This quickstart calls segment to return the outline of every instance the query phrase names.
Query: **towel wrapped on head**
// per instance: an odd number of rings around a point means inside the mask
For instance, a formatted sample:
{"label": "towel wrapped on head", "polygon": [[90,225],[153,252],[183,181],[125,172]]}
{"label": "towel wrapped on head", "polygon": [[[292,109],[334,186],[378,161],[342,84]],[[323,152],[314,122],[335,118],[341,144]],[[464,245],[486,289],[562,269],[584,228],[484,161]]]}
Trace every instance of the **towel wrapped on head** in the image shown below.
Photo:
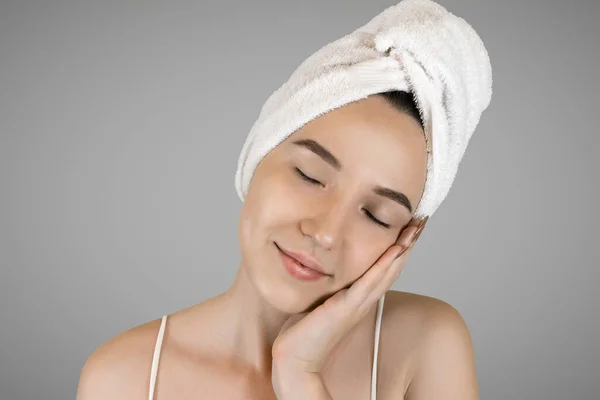
{"label": "towel wrapped on head", "polygon": [[242,148],[235,177],[235,186],[239,197],[243,201],[254,172],[263,157],[303,125],[329,111],[372,95],[395,90],[413,93],[423,122],[428,154],[426,181],[422,197],[413,215],[414,219],[433,215],[447,195],[456,175],[459,164],[482,113],[490,104],[492,92],[492,71],[488,54],[481,39],[468,23],[431,0],[405,0],[386,9],[365,25],[345,36],[324,46],[301,63],[288,80],[267,99]]}

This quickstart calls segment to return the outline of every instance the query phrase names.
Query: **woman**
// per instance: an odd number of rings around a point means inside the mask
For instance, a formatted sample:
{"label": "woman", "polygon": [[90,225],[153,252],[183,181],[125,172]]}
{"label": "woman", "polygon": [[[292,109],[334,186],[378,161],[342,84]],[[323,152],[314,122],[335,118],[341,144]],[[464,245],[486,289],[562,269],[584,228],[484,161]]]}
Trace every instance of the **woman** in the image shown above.
{"label": "woman", "polygon": [[[437,4],[422,0],[406,0],[387,10],[359,30],[321,49],[307,60],[266,103],[242,150],[235,186],[243,201],[238,230],[242,259],[235,281],[226,292],[193,306],[129,330],[107,342],[92,354],[81,372],[78,400],[111,399],[376,399],[426,399],[469,400],[479,398],[473,353],[468,330],[459,313],[449,304],[433,298],[388,289],[397,278],[426,222],[446,195],[469,138],[491,94],[491,71],[487,62],[473,79],[464,79],[488,60],[479,42],[473,45],[474,32]],[[444,43],[448,29],[434,29],[436,24],[461,28],[464,41],[477,48],[472,54],[459,46],[455,54],[440,56],[439,63],[460,68],[435,68],[435,60],[416,68],[420,51],[439,54],[435,44]],[[414,52],[400,40],[419,30],[428,43],[417,43]],[[439,86],[427,83],[425,78],[443,84]]]}

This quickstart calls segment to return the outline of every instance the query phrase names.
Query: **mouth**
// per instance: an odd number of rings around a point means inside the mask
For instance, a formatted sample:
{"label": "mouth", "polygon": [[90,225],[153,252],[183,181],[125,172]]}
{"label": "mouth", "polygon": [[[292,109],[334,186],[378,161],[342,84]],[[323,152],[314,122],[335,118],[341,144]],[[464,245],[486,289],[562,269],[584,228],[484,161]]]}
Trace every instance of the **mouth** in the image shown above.
{"label": "mouth", "polygon": [[284,250],[275,243],[285,268],[288,273],[295,278],[305,281],[313,281],[324,278],[331,277],[331,275],[309,267],[297,259],[296,253],[289,252]]}

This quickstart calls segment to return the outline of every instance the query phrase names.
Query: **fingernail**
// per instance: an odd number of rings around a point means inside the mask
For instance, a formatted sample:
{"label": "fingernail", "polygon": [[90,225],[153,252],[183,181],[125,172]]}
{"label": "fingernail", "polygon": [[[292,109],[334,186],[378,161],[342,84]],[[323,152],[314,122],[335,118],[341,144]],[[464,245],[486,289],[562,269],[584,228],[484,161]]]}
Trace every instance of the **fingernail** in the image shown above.
{"label": "fingernail", "polygon": [[394,260],[395,260],[402,256],[408,248],[409,247],[405,247],[395,256]]}
{"label": "fingernail", "polygon": [[417,241],[423,230],[423,227],[420,227],[415,233],[413,237],[412,242],[413,243]]}
{"label": "fingernail", "polygon": [[419,223],[419,227],[418,229],[415,233],[412,240],[413,243],[417,241],[423,231],[424,228],[429,218],[429,216],[427,216]]}

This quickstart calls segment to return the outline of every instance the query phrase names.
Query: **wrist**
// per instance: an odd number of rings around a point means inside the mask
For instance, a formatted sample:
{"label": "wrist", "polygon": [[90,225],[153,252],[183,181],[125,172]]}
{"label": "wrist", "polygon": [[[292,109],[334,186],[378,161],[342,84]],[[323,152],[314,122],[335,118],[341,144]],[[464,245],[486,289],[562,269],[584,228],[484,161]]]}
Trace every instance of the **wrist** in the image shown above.
{"label": "wrist", "polygon": [[282,376],[278,379],[277,390],[276,390],[278,400],[304,400],[308,399],[315,400],[333,400],[325,385],[323,380],[320,374],[310,373],[296,373]]}

